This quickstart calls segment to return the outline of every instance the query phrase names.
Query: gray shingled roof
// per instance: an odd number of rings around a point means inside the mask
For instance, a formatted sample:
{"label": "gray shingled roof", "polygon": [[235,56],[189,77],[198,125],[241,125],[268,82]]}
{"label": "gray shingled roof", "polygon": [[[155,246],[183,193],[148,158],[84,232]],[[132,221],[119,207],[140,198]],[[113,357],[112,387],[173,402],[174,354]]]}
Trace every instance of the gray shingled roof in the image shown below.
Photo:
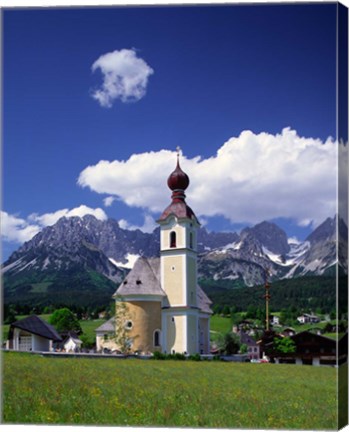
{"label": "gray shingled roof", "polygon": [[107,321],[100,326],[96,329],[94,330],[97,332],[113,332],[115,329],[115,317],[113,317]]}
{"label": "gray shingled roof", "polygon": [[200,286],[198,284],[197,286],[197,296],[198,306],[201,311],[204,312],[212,314],[212,311],[210,307],[210,304],[212,304],[212,302],[207,296]]}
{"label": "gray shingled roof", "polygon": [[160,260],[157,258],[151,258],[139,257],[133,268],[116,291],[115,295],[125,296],[132,295],[149,295],[166,296],[166,294],[161,287],[160,282]]}
{"label": "gray shingled roof", "polygon": [[[136,262],[133,268],[119,287],[114,295],[126,296],[129,295],[159,295],[164,297],[167,295],[161,287],[160,278],[160,258],[150,258],[140,257]],[[197,285],[198,307],[202,312],[211,313],[213,312],[210,308],[211,301],[207,296],[199,285]],[[100,326],[99,331],[103,331]]]}
{"label": "gray shingled roof", "polygon": [[11,324],[10,329],[10,333],[13,328],[17,328],[53,341],[60,341],[62,340],[60,336],[55,329],[55,328],[39,317],[35,315],[31,315],[23,319],[15,322]]}

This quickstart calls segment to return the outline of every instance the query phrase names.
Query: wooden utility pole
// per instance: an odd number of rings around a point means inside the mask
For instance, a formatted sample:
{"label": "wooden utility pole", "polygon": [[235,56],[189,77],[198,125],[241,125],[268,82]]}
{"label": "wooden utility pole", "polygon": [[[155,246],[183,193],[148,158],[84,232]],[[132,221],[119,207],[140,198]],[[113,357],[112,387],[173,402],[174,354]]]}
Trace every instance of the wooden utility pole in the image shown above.
{"label": "wooden utility pole", "polygon": [[264,297],[266,301],[266,331],[269,332],[269,303],[271,296],[269,291],[271,286],[268,281],[269,271],[269,269],[266,269],[265,272],[265,293]]}

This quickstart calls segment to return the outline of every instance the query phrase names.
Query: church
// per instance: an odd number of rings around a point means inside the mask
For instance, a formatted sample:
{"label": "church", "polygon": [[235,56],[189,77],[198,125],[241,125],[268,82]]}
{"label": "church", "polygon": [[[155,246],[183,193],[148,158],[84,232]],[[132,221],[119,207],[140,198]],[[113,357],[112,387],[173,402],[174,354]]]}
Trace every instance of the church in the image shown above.
{"label": "church", "polygon": [[160,258],[150,258],[140,257],[113,296],[116,303],[116,315],[96,330],[97,351],[104,348],[113,349],[120,349],[121,335],[127,342],[127,347],[130,352],[149,353],[159,351],[164,353],[205,354],[210,350],[209,334],[211,310],[210,306],[211,302],[197,282],[197,231],[200,224],[192,209],[185,202],[185,191],[189,185],[189,177],[181,170],[178,152],[176,169],[168,177],[167,183],[172,193],[170,205],[164,210],[157,222],[160,226]]}

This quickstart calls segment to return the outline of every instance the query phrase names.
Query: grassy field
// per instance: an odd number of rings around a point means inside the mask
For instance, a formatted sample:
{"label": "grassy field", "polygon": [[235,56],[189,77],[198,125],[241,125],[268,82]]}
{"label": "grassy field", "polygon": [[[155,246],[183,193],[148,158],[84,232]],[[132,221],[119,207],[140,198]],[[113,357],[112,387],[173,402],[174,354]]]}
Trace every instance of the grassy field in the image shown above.
{"label": "grassy field", "polygon": [[231,331],[232,329],[231,319],[228,317],[224,317],[217,315],[212,315],[210,321],[210,327],[211,331],[216,332],[218,332],[224,334]]}
{"label": "grassy field", "polygon": [[3,354],[3,423],[11,423],[109,425],[199,427],[226,428],[323,429],[336,429],[336,372],[334,368],[287,365],[212,362],[137,360],[66,358],[46,358],[31,354],[9,352]]}

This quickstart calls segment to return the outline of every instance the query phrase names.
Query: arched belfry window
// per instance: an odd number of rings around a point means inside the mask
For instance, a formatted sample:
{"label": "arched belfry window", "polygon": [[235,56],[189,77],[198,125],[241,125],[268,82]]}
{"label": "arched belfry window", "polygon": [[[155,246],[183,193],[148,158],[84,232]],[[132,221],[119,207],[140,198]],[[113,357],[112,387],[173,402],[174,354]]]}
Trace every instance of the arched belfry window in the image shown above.
{"label": "arched belfry window", "polygon": [[176,246],[176,232],[172,231],[170,233],[170,246],[171,248],[175,248]]}

